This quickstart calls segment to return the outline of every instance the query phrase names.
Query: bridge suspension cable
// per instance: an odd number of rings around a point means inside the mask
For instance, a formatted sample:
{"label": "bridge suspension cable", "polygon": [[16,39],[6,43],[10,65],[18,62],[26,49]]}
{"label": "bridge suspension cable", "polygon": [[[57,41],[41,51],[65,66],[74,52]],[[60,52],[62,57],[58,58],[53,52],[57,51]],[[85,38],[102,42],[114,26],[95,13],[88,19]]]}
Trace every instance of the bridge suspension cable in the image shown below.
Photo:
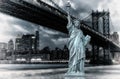
{"label": "bridge suspension cable", "polygon": [[65,13],[68,13],[60,7],[58,7],[60,6],[56,4],[53,0],[49,0],[57,9]]}
{"label": "bridge suspension cable", "polygon": [[90,19],[88,18],[91,17],[91,13],[89,13],[89,14],[81,19],[82,20]]}

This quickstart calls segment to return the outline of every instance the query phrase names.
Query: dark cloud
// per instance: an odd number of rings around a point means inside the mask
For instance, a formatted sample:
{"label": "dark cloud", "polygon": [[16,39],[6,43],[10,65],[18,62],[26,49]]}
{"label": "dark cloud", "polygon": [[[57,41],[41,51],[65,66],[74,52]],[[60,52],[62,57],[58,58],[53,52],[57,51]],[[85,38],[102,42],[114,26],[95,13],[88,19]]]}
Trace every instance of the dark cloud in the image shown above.
{"label": "dark cloud", "polygon": [[32,32],[33,33],[39,26],[39,25],[31,23],[27,21],[19,19],[14,20],[16,21],[10,22],[14,25],[19,25],[24,29],[30,32],[31,33]]}
{"label": "dark cloud", "polygon": [[39,46],[40,44],[40,49],[44,49],[42,48],[49,46],[51,48],[49,49],[54,49],[56,46],[57,45],[53,42],[51,37],[47,37],[41,34],[40,35],[40,41]]}
{"label": "dark cloud", "polygon": [[[104,0],[86,0],[88,1],[80,0],[70,0],[70,1],[72,5],[71,14],[77,16],[84,17],[90,13],[93,11],[91,10],[96,10],[98,6],[98,4],[102,1]],[[66,10],[66,8],[67,0],[63,0],[64,2],[63,3],[65,4],[61,7]]]}

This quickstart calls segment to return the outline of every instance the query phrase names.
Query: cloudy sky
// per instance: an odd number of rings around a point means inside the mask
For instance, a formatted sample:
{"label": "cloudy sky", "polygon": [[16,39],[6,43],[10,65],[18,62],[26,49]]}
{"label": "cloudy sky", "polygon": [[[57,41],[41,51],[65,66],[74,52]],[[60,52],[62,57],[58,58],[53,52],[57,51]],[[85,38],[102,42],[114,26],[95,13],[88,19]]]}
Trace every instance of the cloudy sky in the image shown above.
{"label": "cloudy sky", "polygon": [[[40,47],[42,48],[46,46],[50,46],[52,49],[57,46],[59,46],[61,49],[65,43],[66,45],[67,38],[66,40],[67,36],[67,35],[64,34],[44,27],[42,27],[39,25],[34,24],[17,18],[1,13],[0,14],[0,42],[7,42],[11,39],[14,39],[19,35],[31,33],[34,33],[38,28],[39,26],[40,36]],[[70,0],[71,2],[72,8],[71,13],[76,16],[80,16],[80,18],[83,18],[90,14],[92,10],[97,10],[102,11],[104,8],[104,10],[108,10],[110,11],[110,15],[111,17],[112,23],[114,26],[113,28],[111,25],[112,31],[117,31],[119,34],[120,36],[120,27],[119,29],[120,21],[120,17],[119,19],[120,15],[120,4],[119,6],[120,2],[117,0]],[[65,6],[67,2],[67,0],[53,0],[54,2],[58,4],[61,8],[66,9]],[[39,6],[39,4],[35,1],[37,0],[25,0],[28,1],[31,3],[36,4]],[[45,2],[51,5],[52,4],[48,1],[50,0],[42,0]]]}

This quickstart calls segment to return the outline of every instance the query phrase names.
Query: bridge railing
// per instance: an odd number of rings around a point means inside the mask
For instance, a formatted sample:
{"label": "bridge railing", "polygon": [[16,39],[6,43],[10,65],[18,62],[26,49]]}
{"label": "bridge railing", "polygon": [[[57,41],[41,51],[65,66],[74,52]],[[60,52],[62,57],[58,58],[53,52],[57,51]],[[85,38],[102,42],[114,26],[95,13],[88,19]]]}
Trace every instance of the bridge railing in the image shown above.
{"label": "bridge railing", "polygon": [[103,36],[103,34],[98,32],[91,28],[92,27],[88,25],[82,21],[81,22],[81,26],[90,31],[91,31],[96,34],[105,39],[109,39],[107,37]]}

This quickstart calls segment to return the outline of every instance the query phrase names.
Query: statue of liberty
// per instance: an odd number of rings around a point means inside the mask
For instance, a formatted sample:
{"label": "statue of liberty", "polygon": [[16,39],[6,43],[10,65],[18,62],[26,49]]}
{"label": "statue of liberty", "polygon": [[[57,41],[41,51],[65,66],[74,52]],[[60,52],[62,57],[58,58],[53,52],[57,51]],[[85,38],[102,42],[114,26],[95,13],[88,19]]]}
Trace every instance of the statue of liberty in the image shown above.
{"label": "statue of liberty", "polygon": [[[68,22],[67,27],[69,34],[68,44],[69,54],[69,67],[67,73],[64,75],[69,76],[73,76],[71,75],[76,76],[74,75],[79,76],[83,76],[84,74],[84,69],[85,55],[85,48],[86,46],[89,42],[91,37],[88,35],[84,36],[82,30],[80,28],[80,21],[78,19],[74,19],[70,16],[70,12],[68,10]],[[70,3],[66,6],[69,8],[70,8]]]}

